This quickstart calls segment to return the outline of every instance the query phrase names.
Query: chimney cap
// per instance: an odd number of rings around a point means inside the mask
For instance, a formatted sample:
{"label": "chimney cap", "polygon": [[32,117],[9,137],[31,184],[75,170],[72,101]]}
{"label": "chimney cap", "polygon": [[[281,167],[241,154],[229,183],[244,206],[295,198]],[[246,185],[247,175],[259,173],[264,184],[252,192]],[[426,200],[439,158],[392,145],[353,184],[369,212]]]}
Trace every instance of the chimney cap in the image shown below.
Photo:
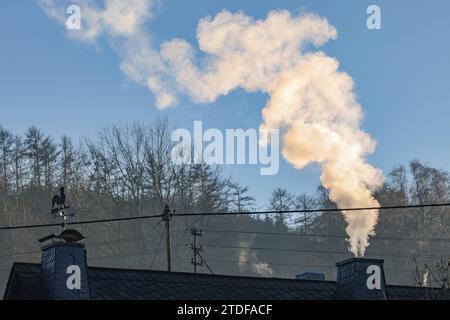
{"label": "chimney cap", "polygon": [[70,229],[66,229],[68,230],[63,230],[59,235],[54,233],[39,239],[38,241],[42,243],[43,242],[56,239],[62,240],[67,243],[76,243],[86,238],[82,234],[76,230]]}
{"label": "chimney cap", "polygon": [[364,263],[371,263],[382,264],[384,263],[384,259],[366,258],[358,258],[354,257],[336,263],[336,265],[337,267],[345,264],[352,263],[359,263],[357,262]]}

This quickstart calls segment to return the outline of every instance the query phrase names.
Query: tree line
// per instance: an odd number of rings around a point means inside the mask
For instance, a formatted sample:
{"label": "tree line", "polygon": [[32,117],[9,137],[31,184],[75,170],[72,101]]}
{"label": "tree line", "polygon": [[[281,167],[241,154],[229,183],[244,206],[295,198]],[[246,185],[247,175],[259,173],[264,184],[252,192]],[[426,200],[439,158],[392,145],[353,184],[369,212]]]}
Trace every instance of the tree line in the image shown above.
{"label": "tree line", "polygon": [[[94,137],[84,139],[76,144],[67,136],[56,139],[35,127],[29,128],[23,136],[15,134],[0,125],[0,225],[14,225],[55,222],[50,215],[50,199],[60,186],[64,186],[68,195],[68,202],[76,213],[75,220],[139,216],[161,213],[166,203],[176,212],[225,212],[248,211],[255,208],[255,202],[248,187],[225,175],[219,168],[204,164],[190,165],[175,165],[171,160],[172,143],[168,121],[158,119],[150,124],[136,122],[121,126],[112,125],[99,129]],[[199,240],[204,246],[203,258],[217,273],[291,277],[304,270],[323,271],[329,279],[335,277],[334,262],[350,257],[345,240],[345,221],[341,213],[279,214],[260,216],[224,216],[178,217],[172,221],[172,235],[174,267],[175,271],[191,271],[190,228],[204,229],[204,236]],[[371,238],[367,256],[375,255],[385,257],[388,282],[424,285],[425,272],[431,273],[426,278],[437,283],[445,277],[445,269],[434,268],[448,253],[450,238],[450,215],[447,207],[381,211],[375,237]],[[89,225],[76,227],[87,236],[88,264],[133,268],[164,269],[164,252],[163,229],[159,220],[138,221]],[[434,168],[414,159],[408,166],[397,165],[388,173],[385,185],[374,195],[381,205],[418,204],[449,202],[450,175],[446,170]],[[0,231],[0,256],[9,255],[2,258],[0,280],[4,283],[11,263],[18,260],[39,262],[40,254],[37,239],[46,234],[56,232],[54,228],[14,231]],[[325,189],[319,186],[315,195],[295,194],[283,188],[276,188],[267,202],[267,209],[277,210],[336,208]],[[12,253],[37,251],[19,256]]]}

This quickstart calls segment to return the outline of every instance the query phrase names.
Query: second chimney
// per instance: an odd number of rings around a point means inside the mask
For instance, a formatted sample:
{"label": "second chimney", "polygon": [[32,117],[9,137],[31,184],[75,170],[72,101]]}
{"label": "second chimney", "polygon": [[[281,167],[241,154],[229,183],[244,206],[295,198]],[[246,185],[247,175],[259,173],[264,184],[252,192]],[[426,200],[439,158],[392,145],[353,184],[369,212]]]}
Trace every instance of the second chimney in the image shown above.
{"label": "second chimney", "polygon": [[337,276],[336,299],[342,299],[376,300],[386,299],[386,285],[383,264],[385,260],[377,259],[353,258],[336,263],[337,269]]}

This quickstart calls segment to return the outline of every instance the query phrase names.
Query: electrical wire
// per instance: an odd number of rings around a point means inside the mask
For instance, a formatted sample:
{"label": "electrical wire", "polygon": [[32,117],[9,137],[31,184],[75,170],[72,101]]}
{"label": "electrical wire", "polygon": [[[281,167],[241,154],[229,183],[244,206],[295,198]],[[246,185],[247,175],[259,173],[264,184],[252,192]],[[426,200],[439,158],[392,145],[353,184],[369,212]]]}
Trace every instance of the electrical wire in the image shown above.
{"label": "electrical wire", "polygon": [[[336,270],[336,267],[332,265],[314,264],[310,264],[284,263],[274,262],[263,260],[265,261],[239,261],[233,260],[213,259],[209,259],[210,262],[224,263],[229,264],[237,264],[235,265],[244,264],[259,265],[262,263],[266,263],[269,267],[272,266],[279,266],[302,267],[306,267],[326,269],[332,270]],[[392,268],[384,268],[385,271],[395,271],[402,272],[413,271],[412,269]]]}
{"label": "electrical wire", "polygon": [[277,214],[282,213],[286,214],[295,213],[322,213],[326,212],[353,211],[380,210],[406,209],[417,208],[440,207],[445,207],[450,206],[450,203],[436,203],[432,204],[405,205],[387,206],[365,207],[343,208],[333,208],[311,209],[280,210],[254,211],[225,212],[214,212],[192,213],[174,213],[173,216],[197,216],[208,215],[212,216],[227,215],[250,215],[273,214]]}
{"label": "electrical wire", "polygon": [[152,262],[150,268],[151,269],[152,269],[155,259],[157,255],[162,241],[165,231],[164,230],[161,234],[161,235],[158,245],[157,249],[153,257]]}
{"label": "electrical wire", "polygon": [[[240,230],[227,230],[209,229],[205,229],[204,232],[223,233],[230,233],[247,234],[270,235],[290,236],[299,237],[312,237],[335,238],[345,238],[348,236],[344,235],[323,234],[311,233],[293,233],[271,232],[254,231]],[[396,240],[401,241],[405,240],[410,241],[416,241],[439,242],[450,242],[450,238],[427,238],[423,239],[408,237],[393,237],[377,236],[373,236],[370,240]]]}
{"label": "electrical wire", "polygon": [[[436,203],[432,204],[406,205],[388,206],[368,207],[346,208],[331,208],[296,210],[279,210],[257,211],[227,212],[213,212],[191,213],[173,213],[172,216],[186,217],[193,216],[222,216],[245,215],[277,214],[284,213],[284,214],[299,213],[323,213],[327,212],[352,211],[381,210],[406,209],[417,208],[440,207],[445,207],[450,206],[450,203]],[[66,225],[83,225],[87,224],[100,223],[124,221],[137,220],[155,218],[162,218],[162,213],[157,215],[134,217],[104,219],[70,222],[66,223]],[[48,227],[61,226],[61,223],[50,223],[48,224],[20,225],[18,226],[6,226],[0,227],[0,230],[9,230],[24,229]]]}
{"label": "electrical wire", "polygon": [[214,275],[214,273],[206,261],[200,253],[201,252],[197,252],[197,253],[200,257],[202,260],[202,261],[205,265],[209,271],[210,273]]}
{"label": "electrical wire", "polygon": [[[335,254],[348,255],[350,252],[338,251],[325,250],[303,249],[298,249],[276,248],[259,247],[241,246],[217,245],[210,245],[205,248],[213,248],[236,249],[256,250],[271,251],[276,251],[295,252],[310,253],[331,254]],[[450,255],[425,255],[405,254],[397,253],[399,254],[387,253],[371,253],[370,256],[380,256],[403,257],[411,257],[416,256],[414,257],[433,258],[440,258],[447,257]]]}
{"label": "electrical wire", "polygon": [[[134,240],[153,240],[157,239],[157,238],[150,235],[137,235],[139,236],[134,236],[126,237],[118,239],[111,240],[99,241],[89,242],[89,238],[88,237],[86,242],[88,247],[91,248],[95,248],[102,245],[108,245],[113,243],[130,242]],[[188,232],[184,230],[180,230],[180,231],[171,232],[171,235],[178,234],[186,233]]]}
{"label": "electrical wire", "polygon": [[[122,255],[112,255],[102,256],[92,257],[88,257],[88,260],[98,260],[105,259],[120,258],[133,257],[150,254],[154,253],[154,252],[159,250],[158,248],[154,248],[152,249],[146,250],[142,252],[138,253]],[[181,246],[175,246],[170,249],[177,249],[184,248],[187,246],[183,245],[179,245]],[[158,254],[164,253],[160,251]]]}
{"label": "electrical wire", "polygon": [[0,258],[5,258],[14,256],[19,255],[28,255],[40,253],[42,251],[29,251],[27,252],[21,252],[11,253],[0,255]]}
{"label": "electrical wire", "polygon": [[[134,217],[115,218],[107,219],[88,220],[84,221],[71,222],[67,222],[66,225],[82,225],[98,223],[116,222],[123,221],[139,220],[155,218],[162,218],[161,214],[157,215],[153,215]],[[0,230],[7,230],[28,229],[35,228],[50,227],[61,226],[61,223],[52,223],[48,224],[39,224],[29,225],[9,226],[0,227]]]}

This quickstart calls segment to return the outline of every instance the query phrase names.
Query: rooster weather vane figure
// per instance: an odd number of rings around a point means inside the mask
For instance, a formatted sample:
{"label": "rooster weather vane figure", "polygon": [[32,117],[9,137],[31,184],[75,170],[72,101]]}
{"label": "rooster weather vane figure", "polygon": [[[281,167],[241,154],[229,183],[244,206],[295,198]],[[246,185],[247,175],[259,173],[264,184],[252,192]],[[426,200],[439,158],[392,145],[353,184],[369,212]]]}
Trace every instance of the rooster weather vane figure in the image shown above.
{"label": "rooster weather vane figure", "polygon": [[66,198],[65,191],[64,187],[59,188],[60,193],[52,197],[52,203],[51,212],[54,218],[60,217],[61,221],[61,225],[62,231],[60,234],[51,234],[40,239],[39,238],[39,242],[44,242],[50,240],[54,241],[56,239],[71,243],[75,243],[86,238],[81,233],[76,230],[70,229],[66,229],[66,221],[68,217],[72,217],[76,214],[74,212],[70,213],[65,213],[65,209],[69,209],[71,207],[66,205]]}
{"label": "rooster weather vane figure", "polygon": [[58,194],[53,196],[52,199],[52,203],[51,212],[53,215],[60,216],[64,218],[68,216],[74,217],[74,213],[68,214],[65,213],[65,209],[71,209],[69,208],[71,207],[66,205],[66,196],[64,187],[62,187],[58,190],[60,191],[59,196]]}
{"label": "rooster weather vane figure", "polygon": [[[52,213],[54,213],[67,208],[65,204],[66,198],[64,187],[62,187],[59,189],[60,193],[59,195],[54,195],[52,199],[52,209],[51,207]],[[55,205],[57,205],[56,209],[55,207]]]}

